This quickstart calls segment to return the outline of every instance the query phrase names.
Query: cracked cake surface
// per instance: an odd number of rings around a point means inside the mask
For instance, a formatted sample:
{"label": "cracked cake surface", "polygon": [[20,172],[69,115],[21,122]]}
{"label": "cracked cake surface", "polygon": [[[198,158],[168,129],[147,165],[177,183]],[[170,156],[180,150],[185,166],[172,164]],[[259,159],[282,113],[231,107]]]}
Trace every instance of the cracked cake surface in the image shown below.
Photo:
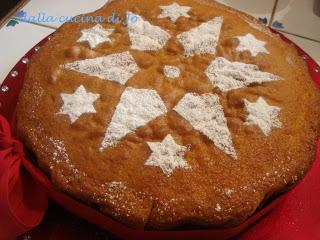
{"label": "cracked cake surface", "polygon": [[111,16],[114,12],[127,21],[123,23],[72,22],[63,24],[52,37],[31,59],[17,106],[17,124],[19,136],[34,154],[39,165],[58,189],[94,207],[114,219],[133,228],[156,229],[176,229],[186,225],[190,228],[229,227],[241,224],[268,200],[277,195],[288,190],[303,178],[315,161],[316,143],[320,128],[320,94],[309,74],[306,64],[294,48],[283,41],[266,27],[250,16],[215,2],[202,0],[113,0],[98,10],[81,16]]}

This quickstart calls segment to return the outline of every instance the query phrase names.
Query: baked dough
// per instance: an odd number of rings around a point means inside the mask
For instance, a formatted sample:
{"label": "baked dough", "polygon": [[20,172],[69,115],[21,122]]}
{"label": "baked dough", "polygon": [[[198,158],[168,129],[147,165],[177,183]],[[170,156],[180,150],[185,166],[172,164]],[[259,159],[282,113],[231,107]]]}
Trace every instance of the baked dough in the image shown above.
{"label": "baked dough", "polygon": [[149,229],[175,229],[185,226],[189,228],[228,227],[239,225],[271,198],[289,189],[304,177],[314,162],[320,121],[320,96],[303,59],[299,57],[295,48],[287,44],[252,17],[213,1],[187,0],[114,0],[95,12],[79,16],[112,16],[113,12],[125,18],[129,13],[128,25],[117,23],[72,22],[63,24],[52,37],[31,59],[17,107],[17,123],[19,134],[26,145],[35,155],[40,167],[44,170],[58,189],[96,208],[107,215],[131,227]]}

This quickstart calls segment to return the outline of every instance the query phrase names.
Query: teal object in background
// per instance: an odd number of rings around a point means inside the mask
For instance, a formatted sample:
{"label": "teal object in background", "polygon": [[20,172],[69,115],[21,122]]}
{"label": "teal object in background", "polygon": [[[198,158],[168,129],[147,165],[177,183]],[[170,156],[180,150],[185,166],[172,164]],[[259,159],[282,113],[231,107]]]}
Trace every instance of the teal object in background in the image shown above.
{"label": "teal object in background", "polygon": [[6,25],[6,27],[13,27],[17,24],[19,24],[19,21],[15,20],[16,19],[11,19],[11,21],[10,19]]}

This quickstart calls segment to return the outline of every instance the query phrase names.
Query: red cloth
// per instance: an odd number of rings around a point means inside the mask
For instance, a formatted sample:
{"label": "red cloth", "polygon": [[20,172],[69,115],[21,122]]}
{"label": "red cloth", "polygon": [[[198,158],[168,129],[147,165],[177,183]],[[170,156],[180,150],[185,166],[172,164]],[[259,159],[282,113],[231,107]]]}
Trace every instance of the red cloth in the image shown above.
{"label": "red cloth", "polygon": [[44,190],[21,166],[24,155],[22,144],[18,141],[11,138],[10,127],[6,120],[0,115],[0,187],[0,239],[8,239],[23,233],[39,224],[47,207],[47,195]]}

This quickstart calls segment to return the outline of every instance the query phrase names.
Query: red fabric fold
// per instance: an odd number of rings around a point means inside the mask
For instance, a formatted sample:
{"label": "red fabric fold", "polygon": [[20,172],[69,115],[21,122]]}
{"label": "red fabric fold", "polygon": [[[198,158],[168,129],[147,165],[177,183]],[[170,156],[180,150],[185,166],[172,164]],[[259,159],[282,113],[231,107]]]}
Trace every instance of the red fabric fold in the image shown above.
{"label": "red fabric fold", "polygon": [[25,232],[38,225],[41,221],[47,207],[47,195],[45,191],[22,167],[22,159],[24,155],[22,143],[12,138],[9,123],[0,115],[0,239],[11,239]]}

